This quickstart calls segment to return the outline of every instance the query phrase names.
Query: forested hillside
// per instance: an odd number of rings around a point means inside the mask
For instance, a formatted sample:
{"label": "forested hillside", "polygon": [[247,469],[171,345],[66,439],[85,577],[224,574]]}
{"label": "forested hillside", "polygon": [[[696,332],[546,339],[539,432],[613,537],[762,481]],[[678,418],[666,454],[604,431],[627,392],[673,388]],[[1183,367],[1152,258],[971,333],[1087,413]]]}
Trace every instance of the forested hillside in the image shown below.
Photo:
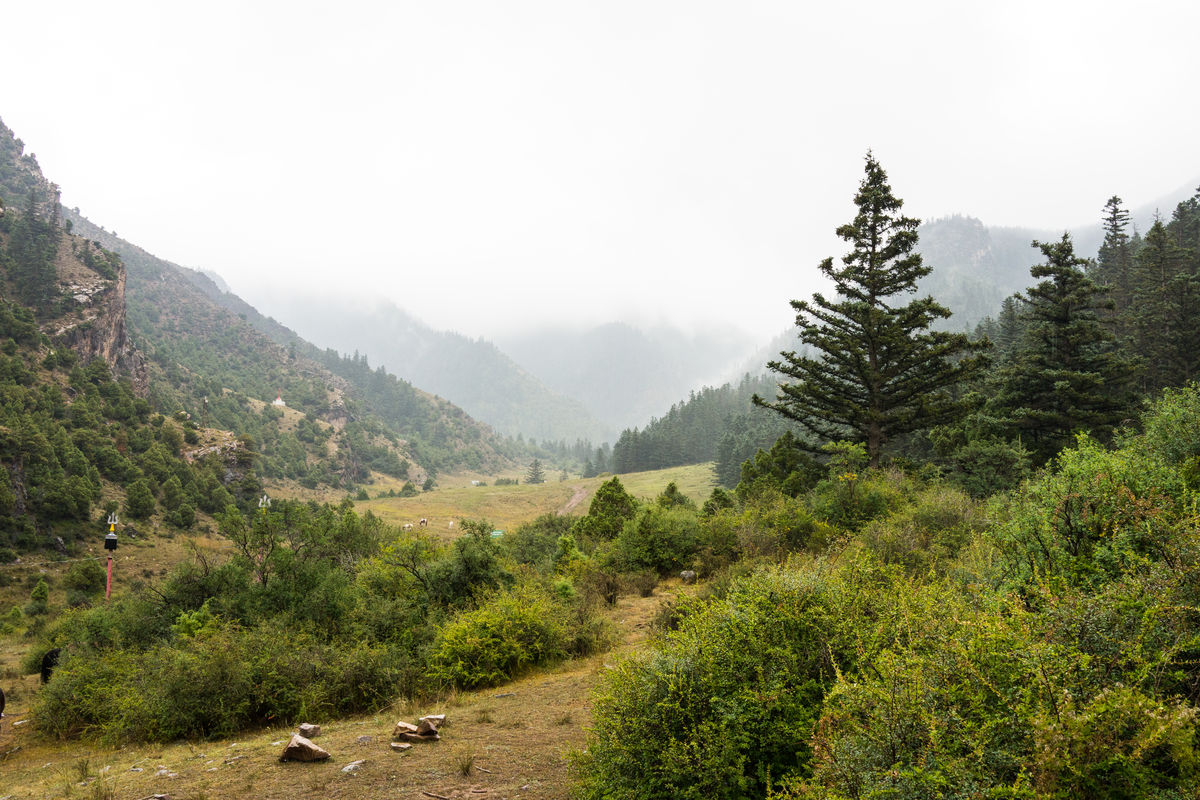
{"label": "forested hillside", "polygon": [[599,441],[611,438],[610,428],[597,420],[584,403],[553,391],[485,339],[472,339],[450,331],[436,331],[392,303],[356,303],[323,297],[292,296],[284,289],[271,298],[273,313],[305,335],[309,340],[344,353],[358,353],[408,381],[455,403],[476,419],[485,422],[506,436],[569,441],[580,439]]}
{"label": "forested hillside", "polygon": [[[134,336],[149,343],[149,356],[174,378],[167,380],[188,412],[199,413],[207,396],[210,406],[221,393],[212,391],[218,386],[267,403],[281,390],[288,405],[316,418],[347,424],[345,460],[332,470],[361,481],[366,469],[386,465],[388,474],[403,476],[403,458],[386,457],[380,447],[395,449],[400,441],[423,473],[468,465],[479,469],[503,464],[505,444],[454,406],[385,373],[362,368],[332,351],[318,350],[281,325],[263,317],[236,296],[220,291],[208,276],[165,262],[102,230],[74,212],[66,212],[76,227],[112,247],[128,265],[130,324]],[[275,448],[273,431],[258,428],[266,457],[279,453],[288,465],[279,465],[277,474],[302,479],[310,472],[292,441]],[[255,410],[243,404],[238,411],[223,403],[224,413],[239,417],[238,425],[253,435]],[[208,379],[203,383],[185,380],[172,365]],[[331,477],[312,474],[310,481]]]}
{"label": "forested hillside", "polygon": [[[357,359],[314,348],[214,286],[209,278],[155,258],[58,205],[58,192],[8,129],[0,125],[0,300],[2,307],[4,418],[0,425],[0,506],[6,543],[23,548],[45,546],[57,536],[65,547],[98,510],[121,510],[132,519],[152,518],[175,528],[190,528],[198,512],[214,514],[233,502],[247,505],[259,495],[262,479],[293,479],[304,486],[348,490],[371,479],[372,472],[428,484],[436,471],[461,467],[486,470],[512,463],[507,452],[525,454],[525,449],[503,441],[455,407]],[[281,393],[286,406],[270,403]]]}

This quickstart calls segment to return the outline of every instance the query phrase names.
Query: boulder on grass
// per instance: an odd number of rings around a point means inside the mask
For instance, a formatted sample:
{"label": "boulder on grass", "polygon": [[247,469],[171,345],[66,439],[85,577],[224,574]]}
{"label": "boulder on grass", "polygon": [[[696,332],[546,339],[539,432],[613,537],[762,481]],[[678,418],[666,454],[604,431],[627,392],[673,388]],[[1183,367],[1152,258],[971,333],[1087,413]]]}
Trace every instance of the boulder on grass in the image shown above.
{"label": "boulder on grass", "polygon": [[331,757],[329,753],[308,739],[298,734],[294,734],[289,741],[280,757],[280,762],[292,761],[311,762],[325,760]]}
{"label": "boulder on grass", "polygon": [[298,729],[299,735],[309,739],[315,738],[315,737],[320,735],[321,729],[319,725],[307,723],[302,723]]}

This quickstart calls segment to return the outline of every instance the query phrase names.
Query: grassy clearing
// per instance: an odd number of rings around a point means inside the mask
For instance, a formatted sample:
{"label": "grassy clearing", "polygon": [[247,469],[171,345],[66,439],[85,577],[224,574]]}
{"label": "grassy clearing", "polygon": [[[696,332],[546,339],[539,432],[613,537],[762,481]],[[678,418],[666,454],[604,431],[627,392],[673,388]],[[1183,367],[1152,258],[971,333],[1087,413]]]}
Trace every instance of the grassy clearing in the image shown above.
{"label": "grassy clearing", "polygon": [[[459,475],[442,477],[438,488],[411,498],[378,498],[356,503],[359,513],[369,510],[392,525],[415,524],[422,518],[428,519],[431,531],[449,532],[449,522],[465,519],[486,519],[499,529],[508,530],[546,513],[584,514],[597,488],[612,477],[582,478],[570,477],[564,482],[552,473],[548,482],[538,485],[497,486],[471,486],[471,480],[486,480],[478,475]],[[647,500],[653,499],[673,480],[683,492],[701,505],[716,485],[711,463],[620,475],[621,482],[633,496]]]}

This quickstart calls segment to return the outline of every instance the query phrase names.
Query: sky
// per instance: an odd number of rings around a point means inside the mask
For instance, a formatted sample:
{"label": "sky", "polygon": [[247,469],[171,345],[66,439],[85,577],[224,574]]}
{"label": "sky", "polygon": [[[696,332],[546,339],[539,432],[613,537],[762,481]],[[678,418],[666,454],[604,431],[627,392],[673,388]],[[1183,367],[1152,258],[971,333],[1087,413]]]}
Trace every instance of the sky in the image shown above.
{"label": "sky", "polygon": [[832,231],[853,217],[852,201],[868,148],[879,158],[907,212],[924,220],[961,212],[995,225],[1063,229],[1095,221],[1113,193],[1135,207],[1200,179],[1200,125],[1194,34],[1200,27],[1200,2],[864,2],[428,0],[424,2],[65,2],[5,4],[0,115],[61,189],[64,204],[164,259],[220,274],[236,292],[268,314],[286,293],[334,293],[395,303],[435,327],[489,338],[546,325],[587,325],[616,320],[697,328],[717,320],[767,338],[791,324],[789,301],[821,289],[816,263],[846,251]]}

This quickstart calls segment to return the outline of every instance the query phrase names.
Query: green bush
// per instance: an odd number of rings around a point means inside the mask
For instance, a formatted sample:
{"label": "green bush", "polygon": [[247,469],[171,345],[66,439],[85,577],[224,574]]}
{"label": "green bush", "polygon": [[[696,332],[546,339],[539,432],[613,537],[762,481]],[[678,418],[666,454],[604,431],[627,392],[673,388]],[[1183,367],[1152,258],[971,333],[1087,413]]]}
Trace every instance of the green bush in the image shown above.
{"label": "green bush", "polygon": [[444,625],[439,633],[431,654],[429,674],[437,682],[469,689],[501,683],[532,667],[556,662],[566,656],[569,633],[564,623],[566,608],[547,591],[534,583],[527,582],[494,596],[477,609],[459,614]]}
{"label": "green bush", "polygon": [[107,578],[105,567],[101,565],[99,561],[92,559],[86,559],[74,563],[64,576],[63,584],[67,594],[67,605],[75,606],[87,602],[105,589]]}
{"label": "green bush", "polygon": [[984,519],[981,508],[960,490],[945,486],[934,486],[919,492],[913,503],[884,518],[870,521],[862,529],[861,540],[875,551],[887,563],[902,563],[910,573],[919,574],[936,565],[942,568],[950,564],[972,537],[984,529]]}
{"label": "green bush", "polygon": [[883,517],[903,504],[906,492],[911,490],[911,480],[897,470],[869,470],[864,472],[847,471],[838,473],[818,483],[808,497],[808,502],[816,517],[833,525],[850,530],[857,530],[868,521]]}
{"label": "green bush", "polygon": [[310,634],[265,626],[247,630],[225,625],[143,651],[116,649],[77,652],[60,662],[53,681],[38,694],[33,713],[40,729],[58,739],[91,734],[108,743],[226,737],[247,726],[325,718],[337,713],[375,710],[407,687],[397,681],[403,662],[402,654],[364,645],[337,647],[319,642]]}
{"label": "green bush", "polygon": [[1179,526],[1186,490],[1180,470],[1155,457],[1153,448],[1142,447],[1137,440],[1114,452],[1082,435],[1074,448],[1063,450],[1055,461],[1052,470],[1023,485],[1011,498],[997,501],[992,515],[998,522],[988,534],[1007,561],[1009,579],[1015,585],[1031,580],[1037,575],[1059,575],[1074,583],[1097,585],[1116,576],[1146,558],[1171,561],[1178,557],[1180,548],[1190,547],[1181,536],[1186,526]]}
{"label": "green bush", "polygon": [[868,604],[878,619],[889,615],[888,577],[865,554],[845,554],[836,567],[822,561],[795,561],[787,568],[760,571],[732,585],[726,596],[690,605],[670,623],[675,626],[651,650],[628,657],[604,678],[593,700],[593,727],[585,751],[573,755],[582,797],[613,800],[668,798],[737,798],[763,796],[769,784],[785,774],[806,770],[812,756],[809,745],[826,687],[832,684],[839,670],[851,669],[874,649],[870,625],[862,632],[855,630],[856,610]]}
{"label": "green bush", "polygon": [[699,528],[696,511],[685,508],[667,508],[652,506],[639,511],[636,517],[626,522],[613,544],[611,558],[619,570],[625,572],[654,571],[663,576],[690,567],[698,548]]}

